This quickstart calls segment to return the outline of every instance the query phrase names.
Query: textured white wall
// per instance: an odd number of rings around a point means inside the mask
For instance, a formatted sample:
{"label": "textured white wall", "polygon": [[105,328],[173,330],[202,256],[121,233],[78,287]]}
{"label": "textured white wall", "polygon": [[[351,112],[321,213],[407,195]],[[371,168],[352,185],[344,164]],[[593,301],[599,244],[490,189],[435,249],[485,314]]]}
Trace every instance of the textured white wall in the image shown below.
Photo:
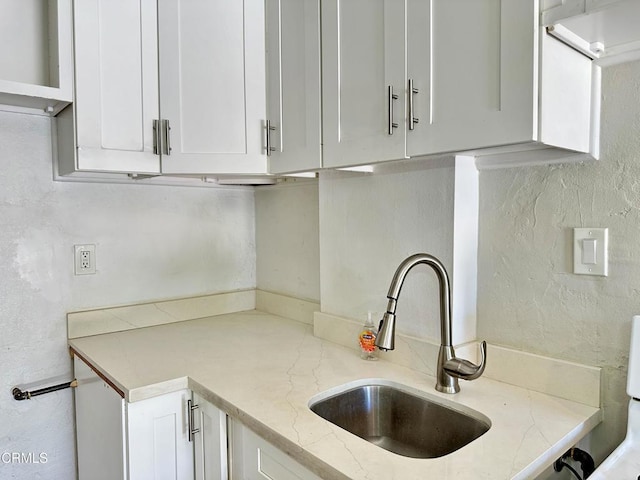
{"label": "textured white wall", "polygon": [[[602,367],[604,372],[603,398],[606,418],[587,443],[598,461],[625,436],[627,399],[625,392],[631,315],[640,313],[640,156],[640,62],[604,68],[601,143],[601,161],[589,164],[482,171],[480,175],[480,213],[478,335],[491,342],[545,355]],[[572,275],[572,227],[609,227],[609,276],[605,278]]]}
{"label": "textured white wall", "polygon": [[318,209],[318,182],[306,180],[266,187],[256,188],[256,203],[257,288],[264,290],[318,302],[320,301]]}
{"label": "textured white wall", "polygon": [[[453,210],[455,171],[453,157],[427,162],[409,162],[376,166],[375,174],[358,174],[350,172],[320,172],[320,255],[321,307],[323,312],[365,321],[368,311],[384,312],[387,304],[386,294],[397,266],[409,255],[422,252],[429,253],[441,259],[451,276],[453,269]],[[438,282],[434,272],[428,267],[422,265],[413,269],[406,279],[397,307],[398,321],[396,327],[400,332],[423,337],[429,337],[440,342]]]}
{"label": "textured white wall", "polygon": [[[70,376],[71,367],[66,345],[66,312],[79,309],[255,287],[255,238],[254,193],[249,189],[223,189],[66,183],[52,181],[50,120],[43,117],[0,112],[0,389],[0,452],[47,453],[48,463],[32,465],[0,463],[0,478],[73,479],[75,474],[72,396],[69,390],[18,402],[9,395],[13,386],[61,375]],[[96,243],[97,275],[73,276],[73,244]]]}

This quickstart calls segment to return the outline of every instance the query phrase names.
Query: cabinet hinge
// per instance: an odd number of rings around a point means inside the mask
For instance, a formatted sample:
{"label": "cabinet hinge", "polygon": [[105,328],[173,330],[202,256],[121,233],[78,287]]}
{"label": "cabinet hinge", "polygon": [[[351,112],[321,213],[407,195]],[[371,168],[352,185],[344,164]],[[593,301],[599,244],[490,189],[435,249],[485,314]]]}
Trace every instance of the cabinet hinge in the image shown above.
{"label": "cabinet hinge", "polygon": [[276,127],[271,125],[271,121],[270,120],[266,120],[266,155],[269,156],[271,155],[273,151],[276,151],[276,148],[272,146],[271,136],[271,132],[276,130]]}

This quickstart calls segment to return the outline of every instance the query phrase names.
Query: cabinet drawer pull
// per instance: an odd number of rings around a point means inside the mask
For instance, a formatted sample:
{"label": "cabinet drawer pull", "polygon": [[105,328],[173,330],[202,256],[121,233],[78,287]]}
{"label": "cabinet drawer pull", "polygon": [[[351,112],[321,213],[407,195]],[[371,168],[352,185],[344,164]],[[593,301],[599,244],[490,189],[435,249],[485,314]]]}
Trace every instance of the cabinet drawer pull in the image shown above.
{"label": "cabinet drawer pull", "polygon": [[419,124],[419,118],[414,116],[414,95],[419,93],[418,89],[414,87],[414,83],[413,79],[408,79],[408,106],[409,130],[414,130],[415,124]]}
{"label": "cabinet drawer pull", "polygon": [[388,91],[388,134],[393,136],[393,129],[398,127],[397,123],[393,122],[394,112],[394,100],[398,100],[398,95],[393,93],[393,87],[394,86],[390,85],[387,87]]}
{"label": "cabinet drawer pull", "polygon": [[156,156],[160,154],[160,129],[159,120],[154,119],[153,122],[153,152]]}
{"label": "cabinet drawer pull", "polygon": [[163,139],[162,145],[163,149],[163,154],[168,156],[171,154],[170,137],[170,132],[171,128],[170,125],[169,120],[161,120],[162,123]]}
{"label": "cabinet drawer pull", "polygon": [[194,404],[190,399],[187,401],[188,405],[188,441],[191,442],[193,441],[193,435],[194,435],[200,432],[200,428],[195,428],[194,415],[194,411],[198,409],[200,405]]}

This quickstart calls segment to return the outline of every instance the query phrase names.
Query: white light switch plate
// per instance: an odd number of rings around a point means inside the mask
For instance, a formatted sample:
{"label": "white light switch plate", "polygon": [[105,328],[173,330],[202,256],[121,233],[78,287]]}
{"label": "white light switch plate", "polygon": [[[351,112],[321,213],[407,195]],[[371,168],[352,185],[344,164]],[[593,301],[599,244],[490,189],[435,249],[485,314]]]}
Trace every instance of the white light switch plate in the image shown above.
{"label": "white light switch plate", "polygon": [[574,239],[573,243],[574,259],[574,274],[608,276],[608,228],[574,228]]}

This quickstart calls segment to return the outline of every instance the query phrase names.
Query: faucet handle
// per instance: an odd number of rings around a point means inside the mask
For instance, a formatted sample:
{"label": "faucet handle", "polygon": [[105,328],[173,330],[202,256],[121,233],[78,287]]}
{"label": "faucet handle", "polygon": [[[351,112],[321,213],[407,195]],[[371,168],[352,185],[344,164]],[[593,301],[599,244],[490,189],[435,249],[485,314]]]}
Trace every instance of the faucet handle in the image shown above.
{"label": "faucet handle", "polygon": [[481,342],[481,360],[480,365],[476,365],[468,360],[456,358],[451,359],[445,362],[443,368],[449,375],[466,380],[473,380],[481,376],[485,369],[486,363],[486,347],[487,349],[486,341]]}

